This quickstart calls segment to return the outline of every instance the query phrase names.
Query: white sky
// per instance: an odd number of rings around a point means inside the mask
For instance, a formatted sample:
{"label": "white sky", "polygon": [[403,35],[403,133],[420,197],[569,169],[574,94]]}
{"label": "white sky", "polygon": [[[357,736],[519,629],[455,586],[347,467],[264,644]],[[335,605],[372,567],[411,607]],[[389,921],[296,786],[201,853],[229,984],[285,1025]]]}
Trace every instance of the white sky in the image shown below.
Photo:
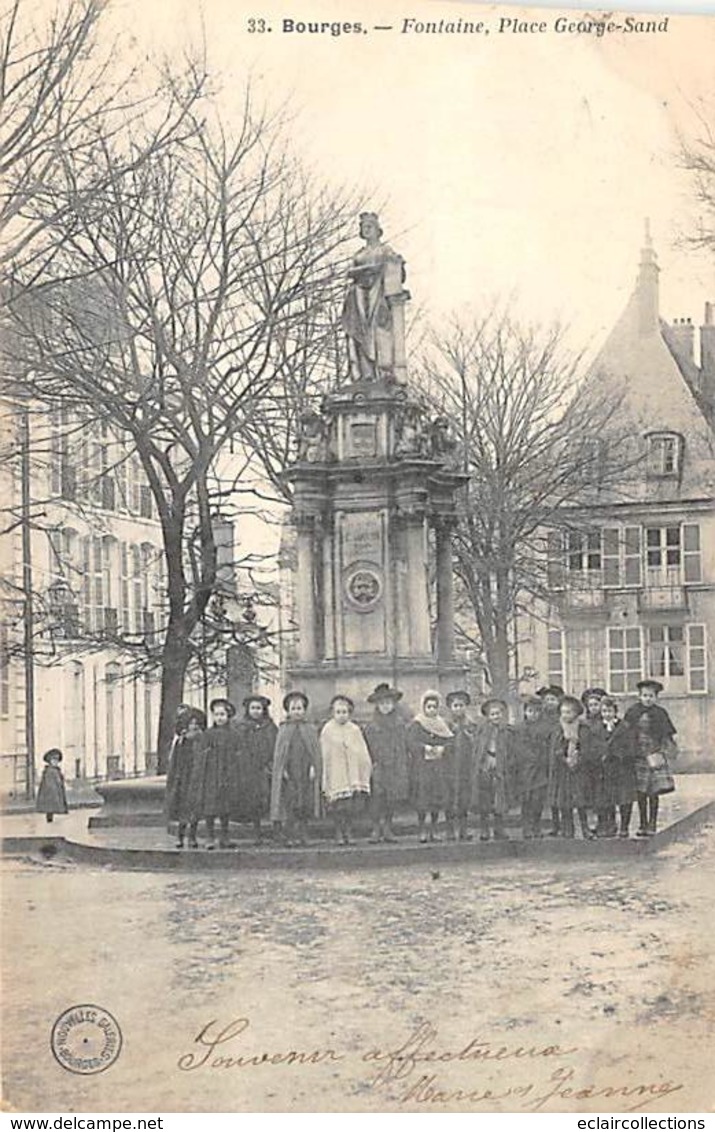
{"label": "white sky", "polygon": [[[633,285],[645,217],[649,215],[661,267],[662,314],[701,321],[704,299],[715,299],[713,265],[678,246],[678,237],[696,214],[686,180],[674,165],[677,127],[692,124],[691,104],[703,96],[715,108],[715,17],[671,15],[667,35],[591,36],[497,34],[498,17],[515,9],[421,0],[300,0],[280,6],[237,0],[204,0],[202,11],[185,0],[113,0],[110,17],[131,34],[137,53],[160,49],[175,52],[205,29],[211,68],[223,75],[227,111],[237,103],[248,73],[253,72],[268,102],[291,101],[295,144],[318,174],[334,181],[373,187],[387,239],[406,257],[413,301],[437,313],[493,295],[516,295],[526,317],[568,322],[580,344],[597,345],[617,317]],[[407,36],[391,33],[336,37],[281,34],[281,17],[399,24],[405,14],[421,19],[485,18],[492,28],[490,36]],[[267,36],[248,35],[247,16],[265,15],[274,30]],[[559,9],[529,14],[552,23]]]}

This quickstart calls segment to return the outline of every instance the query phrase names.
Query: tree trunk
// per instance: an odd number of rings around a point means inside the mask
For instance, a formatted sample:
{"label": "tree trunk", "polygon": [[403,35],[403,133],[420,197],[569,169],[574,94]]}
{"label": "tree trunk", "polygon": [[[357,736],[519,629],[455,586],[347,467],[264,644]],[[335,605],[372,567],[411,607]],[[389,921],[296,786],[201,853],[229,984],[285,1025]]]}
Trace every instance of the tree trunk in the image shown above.
{"label": "tree trunk", "polygon": [[509,611],[508,576],[504,571],[496,569],[496,599],[494,605],[493,634],[489,649],[489,660],[493,694],[506,699],[510,691],[509,670]]}
{"label": "tree trunk", "polygon": [[161,697],[157,746],[158,758],[158,774],[165,774],[175,731],[176,713],[183,698],[185,676],[190,656],[189,638],[190,632],[185,604],[186,586],[182,553],[185,513],[182,506],[175,505],[172,520],[162,522],[167,573],[167,593],[169,609],[169,617],[162,652]]}
{"label": "tree trunk", "polygon": [[169,756],[174,735],[177,710],[183,698],[185,674],[190,655],[183,618],[169,622],[163,650],[162,661],[161,694],[158,739],[158,774],[166,774]]}

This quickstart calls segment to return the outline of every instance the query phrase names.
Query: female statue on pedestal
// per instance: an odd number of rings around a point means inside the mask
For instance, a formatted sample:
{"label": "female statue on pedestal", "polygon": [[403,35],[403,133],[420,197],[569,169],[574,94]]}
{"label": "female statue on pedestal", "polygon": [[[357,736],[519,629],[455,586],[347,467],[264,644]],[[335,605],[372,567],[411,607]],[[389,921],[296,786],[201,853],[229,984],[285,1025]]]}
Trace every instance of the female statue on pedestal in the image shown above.
{"label": "female statue on pedestal", "polygon": [[402,295],[405,278],[404,261],[390,246],[381,242],[382,233],[376,213],[366,212],[360,215],[360,235],[366,245],[353,259],[348,274],[350,281],[342,313],[342,326],[347,336],[351,378],[356,381],[394,380],[395,346],[395,322],[390,302],[392,296]]}

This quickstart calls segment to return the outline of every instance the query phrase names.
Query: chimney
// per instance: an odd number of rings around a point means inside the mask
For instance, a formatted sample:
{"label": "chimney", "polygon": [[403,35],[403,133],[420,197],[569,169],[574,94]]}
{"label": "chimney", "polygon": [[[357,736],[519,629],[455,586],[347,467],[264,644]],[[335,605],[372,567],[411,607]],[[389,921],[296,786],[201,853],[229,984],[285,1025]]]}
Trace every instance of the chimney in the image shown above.
{"label": "chimney", "polygon": [[639,329],[642,337],[659,331],[659,269],[652,243],[650,228],[650,221],[646,218],[644,245],[641,251],[641,256],[637,287],[637,293],[639,317]]}
{"label": "chimney", "polygon": [[705,305],[704,320],[700,330],[701,360],[700,364],[701,374],[701,391],[706,400],[711,404],[715,404],[715,321],[714,310],[715,304],[706,301]]}
{"label": "chimney", "polygon": [[695,329],[690,318],[674,319],[670,327],[670,338],[678,358],[691,363],[694,363],[694,351]]}

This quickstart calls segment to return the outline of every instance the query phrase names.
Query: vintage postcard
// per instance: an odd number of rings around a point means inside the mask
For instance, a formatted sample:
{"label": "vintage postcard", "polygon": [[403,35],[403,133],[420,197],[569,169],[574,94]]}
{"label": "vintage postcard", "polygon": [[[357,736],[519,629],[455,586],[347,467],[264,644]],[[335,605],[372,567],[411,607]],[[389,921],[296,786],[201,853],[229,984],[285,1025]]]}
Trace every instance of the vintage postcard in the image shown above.
{"label": "vintage postcard", "polygon": [[715,779],[715,509],[715,16],[506,6],[440,0],[203,0],[9,0],[0,16],[0,202],[2,429],[0,440],[3,1108],[12,1114],[343,1112],[581,1114],[682,1115],[671,1127],[696,1129],[713,1106]]}

